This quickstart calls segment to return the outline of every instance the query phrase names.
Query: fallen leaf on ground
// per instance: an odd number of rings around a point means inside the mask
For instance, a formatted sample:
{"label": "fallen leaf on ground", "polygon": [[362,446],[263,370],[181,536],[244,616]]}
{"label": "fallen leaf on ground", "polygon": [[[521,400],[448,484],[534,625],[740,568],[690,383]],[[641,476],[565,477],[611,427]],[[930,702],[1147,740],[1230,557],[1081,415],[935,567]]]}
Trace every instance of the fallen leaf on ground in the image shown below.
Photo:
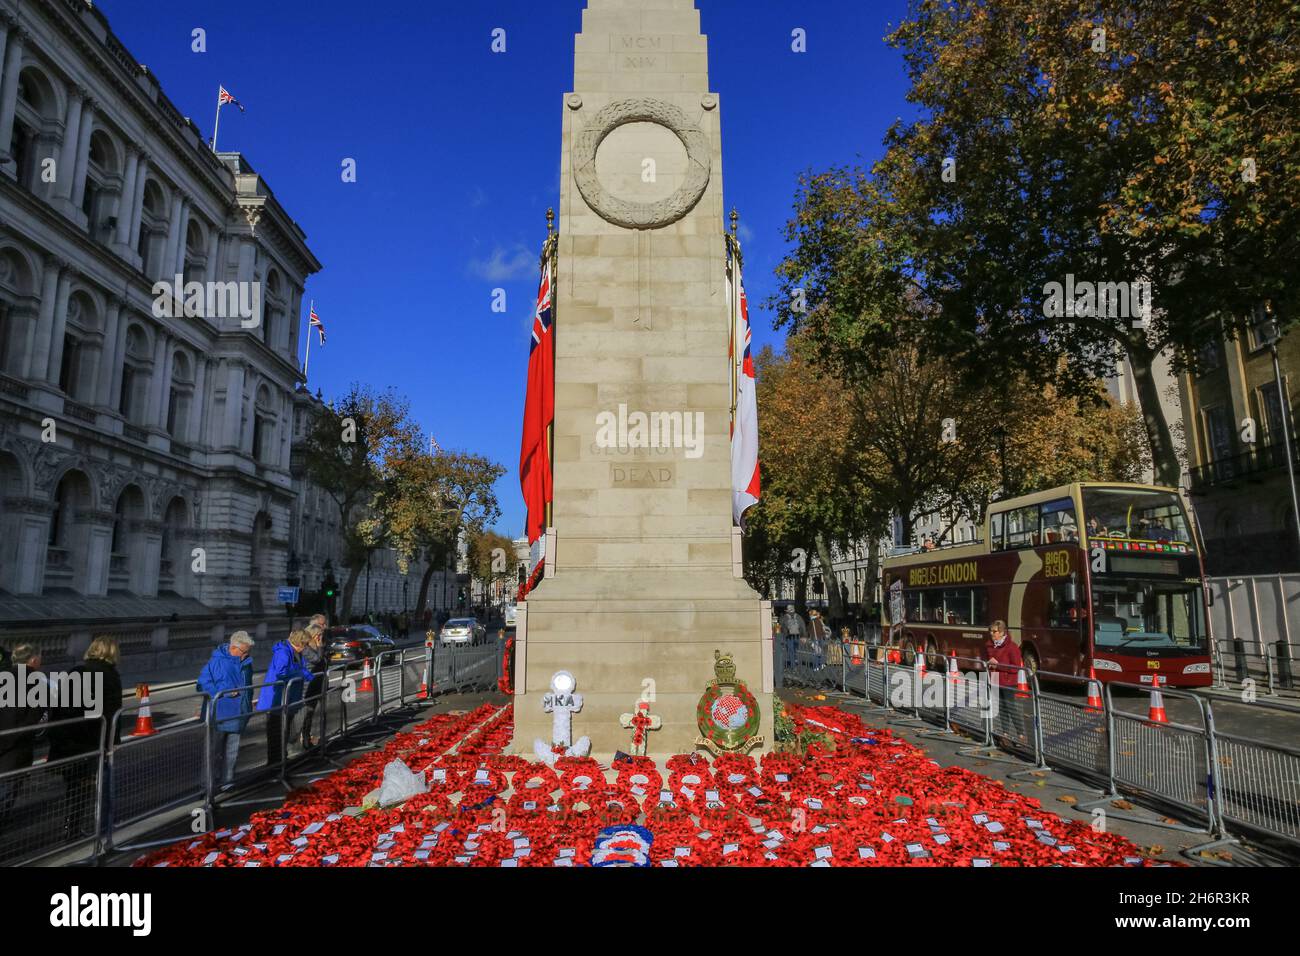
{"label": "fallen leaf on ground", "polygon": [[1134,809],[1134,805],[1127,800],[1120,799],[1111,801],[1112,806],[1118,809],[1125,810],[1129,810]]}
{"label": "fallen leaf on ground", "polygon": [[1076,797],[1068,795],[1064,795],[1057,798],[1058,801],[1069,805],[1074,805],[1078,803],[1078,801]]}

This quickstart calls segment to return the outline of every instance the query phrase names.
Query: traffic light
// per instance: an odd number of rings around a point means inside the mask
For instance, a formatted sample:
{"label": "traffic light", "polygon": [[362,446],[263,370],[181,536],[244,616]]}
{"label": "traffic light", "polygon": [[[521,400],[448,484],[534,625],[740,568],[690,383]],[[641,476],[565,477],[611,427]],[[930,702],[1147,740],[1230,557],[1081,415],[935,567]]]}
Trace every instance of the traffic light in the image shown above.
{"label": "traffic light", "polygon": [[466,602],[466,591],[464,587],[460,587],[458,590],[458,603],[462,608]]}

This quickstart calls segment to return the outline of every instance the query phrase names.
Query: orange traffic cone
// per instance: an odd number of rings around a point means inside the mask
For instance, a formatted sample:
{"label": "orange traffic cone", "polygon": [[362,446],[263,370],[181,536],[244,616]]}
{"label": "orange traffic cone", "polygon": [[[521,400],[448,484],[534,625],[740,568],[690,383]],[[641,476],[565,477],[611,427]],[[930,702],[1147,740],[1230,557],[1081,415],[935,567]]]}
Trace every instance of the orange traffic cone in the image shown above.
{"label": "orange traffic cone", "polygon": [[1148,720],[1154,723],[1169,723],[1163,702],[1163,698],[1159,688],[1158,684],[1154,684],[1152,690],[1150,702]]}
{"label": "orange traffic cone", "polygon": [[157,733],[154,727],[151,714],[149,688],[147,684],[139,684],[136,689],[139,706],[134,730],[130,736],[149,736]]}
{"label": "orange traffic cone", "polygon": [[1087,698],[1086,707],[1089,710],[1098,711],[1103,710],[1103,704],[1101,698],[1100,684],[1096,676],[1095,669],[1090,666],[1089,681],[1087,690],[1088,694]]}
{"label": "orange traffic cone", "polygon": [[901,662],[901,653],[897,647],[890,646],[887,655],[887,662],[891,664],[897,664]]}
{"label": "orange traffic cone", "polygon": [[918,676],[923,680],[926,675],[926,664],[925,653],[921,651],[915,651],[915,665]]}
{"label": "orange traffic cone", "polygon": [[955,684],[959,682],[960,678],[960,674],[955,656],[948,657],[948,675],[951,683]]}
{"label": "orange traffic cone", "polygon": [[1029,696],[1029,688],[1027,684],[1026,670],[1022,667],[1018,669],[1016,690],[1018,697],[1024,697]]}
{"label": "orange traffic cone", "polygon": [[375,688],[372,680],[371,659],[367,658],[364,663],[362,683],[358,687],[358,692],[373,692]]}

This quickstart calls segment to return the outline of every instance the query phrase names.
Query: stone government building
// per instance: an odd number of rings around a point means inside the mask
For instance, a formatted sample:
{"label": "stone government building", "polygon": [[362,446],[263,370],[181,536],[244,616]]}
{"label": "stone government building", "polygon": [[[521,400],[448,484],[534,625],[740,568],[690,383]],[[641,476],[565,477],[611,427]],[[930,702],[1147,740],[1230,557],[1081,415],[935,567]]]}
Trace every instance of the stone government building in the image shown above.
{"label": "stone government building", "polygon": [[[302,297],[305,281],[321,268],[300,229],[242,153],[212,153],[195,123],[179,114],[151,73],[128,53],[99,11],[83,0],[0,1],[0,629],[5,645],[38,639],[50,665],[78,659],[94,633],[118,635],[127,676],[203,653],[234,627],[283,633],[289,621],[274,592],[286,579],[298,490],[290,466]],[[259,323],[211,315],[185,316],[178,302],[165,303],[175,317],[156,318],[154,283],[181,274],[187,282],[235,282],[245,295],[255,294]],[[194,548],[204,549],[205,573],[192,573]]]}

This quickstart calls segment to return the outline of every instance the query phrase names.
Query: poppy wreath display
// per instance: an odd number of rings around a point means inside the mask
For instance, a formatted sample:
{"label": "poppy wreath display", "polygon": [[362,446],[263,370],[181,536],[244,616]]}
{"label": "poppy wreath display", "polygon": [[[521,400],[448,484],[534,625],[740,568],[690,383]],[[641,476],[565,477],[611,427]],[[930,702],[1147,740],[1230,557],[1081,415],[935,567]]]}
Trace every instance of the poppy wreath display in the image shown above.
{"label": "poppy wreath display", "polygon": [[462,771],[460,787],[465,799],[489,794],[493,795],[502,793],[507,789],[508,785],[505,775],[502,771],[489,765],[469,767]]}
{"label": "poppy wreath display", "polygon": [[549,800],[550,795],[562,789],[560,779],[552,769],[543,763],[529,763],[526,769],[515,773],[512,779],[512,788],[515,794],[528,793],[539,795],[539,799]]}
{"label": "poppy wreath display", "polygon": [[[919,748],[834,709],[789,707],[811,731],[824,724],[837,745],[831,754],[766,754],[758,764],[746,756],[724,753],[712,765],[700,755],[678,755],[667,761],[667,771],[644,758],[616,765],[618,781],[610,785],[593,759],[558,761],[561,777],[544,765],[502,755],[513,728],[497,709],[486,705],[470,714],[437,716],[285,798],[283,807],[254,813],[247,824],[202,835],[152,852],[136,862],[142,866],[376,866],[586,866],[602,828],[640,823],[652,834],[651,861],[660,866],[1085,866],[1150,865],[1130,841],[1048,813],[1039,802],[972,771],[939,767]],[[378,785],[386,765],[396,758],[427,772],[431,790],[395,807],[362,809],[362,799]],[[445,753],[473,734],[474,752]],[[658,803],[664,775],[672,802]],[[631,792],[634,774],[645,778],[636,782],[645,795]],[[501,808],[506,807],[508,832],[501,831]],[[573,786],[583,776],[589,777],[587,790]]]}
{"label": "poppy wreath display", "polygon": [[638,801],[657,800],[663,785],[663,779],[653,760],[641,756],[627,761],[619,761],[616,786],[635,797]]}
{"label": "poppy wreath display", "polygon": [[725,754],[717,758],[711,767],[717,787],[724,792],[734,792],[748,789],[758,784],[759,778],[757,767],[753,758],[748,755]]}
{"label": "poppy wreath display", "polygon": [[605,776],[598,762],[592,758],[564,757],[556,761],[556,768],[559,772],[560,787],[566,795],[574,793],[598,792],[606,786]]}
{"label": "poppy wreath display", "polygon": [[796,785],[796,780],[804,768],[803,760],[795,754],[771,752],[763,755],[761,762],[761,779],[763,787],[775,793],[792,791]]}

